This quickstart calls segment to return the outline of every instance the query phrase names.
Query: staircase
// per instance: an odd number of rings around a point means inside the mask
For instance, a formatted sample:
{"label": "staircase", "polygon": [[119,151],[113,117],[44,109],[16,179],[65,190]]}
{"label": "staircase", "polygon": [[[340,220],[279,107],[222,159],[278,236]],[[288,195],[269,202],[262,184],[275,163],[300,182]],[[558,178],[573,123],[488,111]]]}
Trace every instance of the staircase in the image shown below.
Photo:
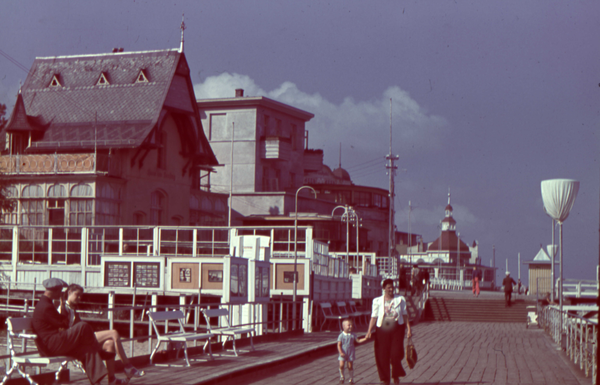
{"label": "staircase", "polygon": [[513,298],[512,307],[505,307],[504,299],[490,298],[468,298],[430,297],[425,308],[425,321],[432,321],[478,322],[508,322],[525,323],[527,315],[526,306],[534,304],[534,302],[521,299],[516,300]]}

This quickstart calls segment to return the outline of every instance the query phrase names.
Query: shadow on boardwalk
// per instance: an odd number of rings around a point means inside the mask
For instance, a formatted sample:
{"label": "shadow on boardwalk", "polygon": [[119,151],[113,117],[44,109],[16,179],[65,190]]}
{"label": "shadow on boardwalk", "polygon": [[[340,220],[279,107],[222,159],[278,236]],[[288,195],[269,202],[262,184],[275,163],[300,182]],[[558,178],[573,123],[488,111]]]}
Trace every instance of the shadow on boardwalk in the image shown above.
{"label": "shadow on boardwalk", "polygon": [[[526,329],[523,323],[480,323],[462,322],[440,323],[431,322],[417,325],[413,327],[413,338],[420,360],[412,371],[405,365],[407,376],[402,379],[401,383],[426,384],[567,384],[591,384],[591,380],[584,377],[582,372],[573,366],[540,329]],[[309,334],[256,345],[257,350],[237,357],[215,357],[215,361],[194,363],[190,368],[145,367],[146,377],[132,380],[130,384],[216,384],[235,385],[254,384],[258,385],[285,384],[339,384],[336,343],[338,332],[322,332]],[[373,356],[373,341],[357,346],[355,366],[355,379],[358,384],[379,384]],[[72,371],[73,384],[90,384],[81,374]]]}

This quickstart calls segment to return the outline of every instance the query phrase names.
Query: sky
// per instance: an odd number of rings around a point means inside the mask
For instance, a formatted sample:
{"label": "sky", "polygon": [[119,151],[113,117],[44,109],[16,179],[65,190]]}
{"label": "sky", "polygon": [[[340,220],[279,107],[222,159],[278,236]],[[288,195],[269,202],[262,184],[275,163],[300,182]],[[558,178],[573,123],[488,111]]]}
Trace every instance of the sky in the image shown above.
{"label": "sky", "polygon": [[[234,88],[244,88],[247,96],[265,96],[313,113],[315,117],[307,124],[309,148],[325,150],[325,164],[337,169],[340,160],[355,184],[389,188],[384,159],[389,152],[390,104],[392,132],[392,153],[399,156],[396,180],[396,225],[400,231],[409,231],[409,200],[411,204],[410,228],[427,242],[437,239],[449,189],[460,238],[470,244],[477,239],[483,263],[489,266],[494,246],[499,279],[503,275],[506,260],[513,277],[518,275],[518,253],[523,261],[532,260],[541,247],[551,243],[552,222],[543,209],[540,181],[563,177],[580,181],[579,195],[563,227],[564,277],[575,279],[595,279],[599,257],[600,167],[598,160],[600,103],[600,47],[598,43],[600,2],[594,1],[371,1],[339,0],[329,1],[113,1],[91,2],[50,0],[5,2],[0,13],[0,102],[12,111],[18,89],[35,57],[106,53],[119,46],[128,51],[179,48],[181,17],[185,12],[185,50],[197,98],[234,97]],[[527,268],[522,265],[521,277],[526,282]]]}

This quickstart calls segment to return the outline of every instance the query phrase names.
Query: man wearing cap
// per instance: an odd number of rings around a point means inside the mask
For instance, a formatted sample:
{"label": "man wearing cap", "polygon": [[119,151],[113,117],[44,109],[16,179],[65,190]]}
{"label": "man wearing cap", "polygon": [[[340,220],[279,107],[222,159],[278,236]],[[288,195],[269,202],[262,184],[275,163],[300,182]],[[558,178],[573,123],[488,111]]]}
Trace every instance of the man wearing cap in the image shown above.
{"label": "man wearing cap", "polygon": [[506,277],[504,278],[502,282],[504,286],[505,298],[505,307],[510,307],[511,305],[511,297],[513,285],[517,284],[516,283],[510,276],[510,272],[506,271]]}
{"label": "man wearing cap", "polygon": [[59,314],[52,301],[60,298],[62,307],[64,301],[61,294],[63,287],[69,286],[63,281],[56,278],[45,279],[43,283],[45,291],[40,300],[36,305],[33,314],[33,329],[37,335],[36,344],[41,355],[46,356],[53,356],[66,355],[74,357],[81,361],[91,384],[98,384],[108,374],[100,354],[101,348],[96,339],[92,328],[86,322],[80,322],[69,328],[68,314]]}

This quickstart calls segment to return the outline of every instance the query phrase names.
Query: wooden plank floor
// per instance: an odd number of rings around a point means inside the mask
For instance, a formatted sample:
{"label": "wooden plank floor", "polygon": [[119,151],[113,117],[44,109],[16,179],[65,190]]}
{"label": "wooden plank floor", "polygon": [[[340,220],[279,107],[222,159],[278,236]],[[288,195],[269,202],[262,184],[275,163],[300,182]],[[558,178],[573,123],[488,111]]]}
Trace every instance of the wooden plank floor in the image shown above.
{"label": "wooden plank floor", "polygon": [[[420,360],[412,371],[405,366],[408,375],[401,379],[401,383],[454,385],[463,384],[563,384],[567,385],[592,384],[591,380],[567,361],[563,353],[559,351],[541,329],[525,329],[525,324],[499,323],[464,323],[460,322],[440,323],[431,322],[417,325],[413,327],[413,338]],[[239,357],[217,357],[214,361],[197,363],[188,368],[145,367],[146,377],[132,380],[130,384],[214,384],[237,385],[252,384],[256,385],[287,384],[339,384],[335,343],[338,333],[326,333],[313,333],[274,342],[257,344],[255,352],[245,354]],[[358,346],[355,364],[355,380],[360,384],[378,384],[379,380],[373,357],[373,343],[371,341]],[[72,371],[72,384],[90,384],[81,374]]]}

